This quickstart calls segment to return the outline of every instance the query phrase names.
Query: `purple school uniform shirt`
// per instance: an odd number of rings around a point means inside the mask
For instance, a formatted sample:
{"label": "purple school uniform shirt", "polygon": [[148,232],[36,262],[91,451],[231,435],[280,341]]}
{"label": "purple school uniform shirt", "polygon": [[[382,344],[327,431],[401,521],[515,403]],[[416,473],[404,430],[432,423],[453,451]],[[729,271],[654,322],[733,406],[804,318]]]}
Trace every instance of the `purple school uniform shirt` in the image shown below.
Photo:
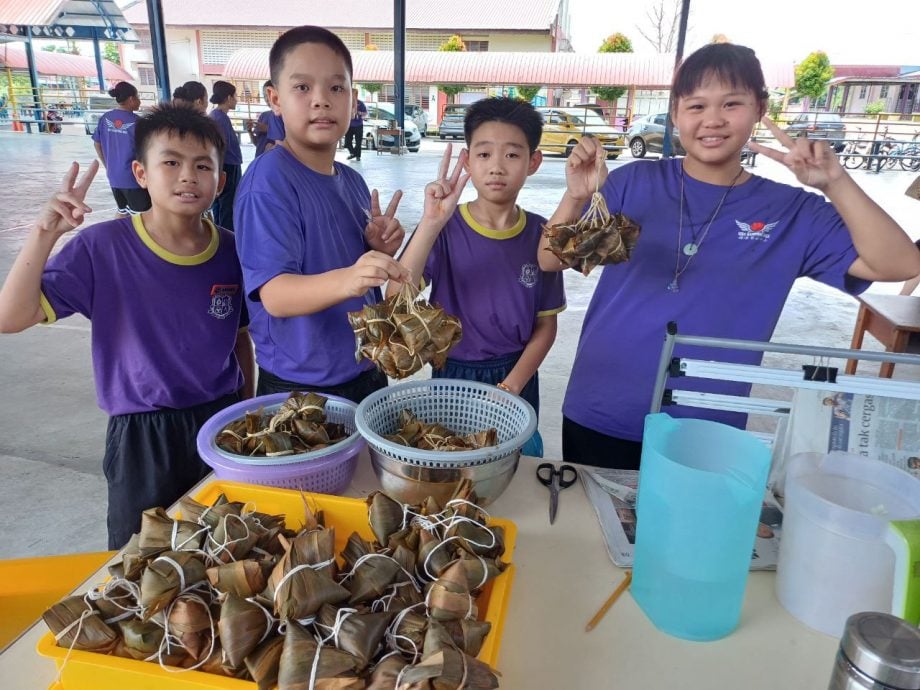
{"label": "purple school uniform shirt", "polygon": [[462,339],[450,352],[450,358],[468,361],[479,361],[521,352],[531,338],[537,318],[561,312],[566,307],[562,273],[541,272],[537,262],[537,252],[544,218],[521,210],[517,223],[510,229],[498,231],[489,229],[477,223],[470,213],[467,204],[463,204],[454,213],[438,237],[426,262],[425,277],[432,285],[431,300],[460,319],[463,329]]}
{"label": "purple school uniform shirt", "polygon": [[92,354],[98,405],[110,415],[153,411],[166,408],[185,408],[214,400],[242,387],[242,375],[234,351],[242,310],[242,278],[231,232],[211,226],[212,238],[207,250],[196,256],[175,256],[157,245],[145,229],[140,215],[101,223],[82,230],[48,261],[42,279],[42,304],[48,323],[78,312],[92,321]]}
{"label": "purple school uniform shirt", "polygon": [[226,143],[226,149],[223,161],[224,165],[238,165],[242,164],[242,154],[239,140],[234,130],[230,119],[227,114],[218,108],[214,108],[210,113],[211,118],[215,120],[222,135]]}
{"label": "purple school uniform shirt", "polygon": [[255,134],[256,144],[255,156],[257,157],[265,152],[265,148],[267,144],[273,141],[269,135],[270,122],[272,118],[276,118],[272,111],[268,110],[261,113],[258,119],[258,125],[263,125],[267,128],[265,132]]}
{"label": "purple school uniform shirt", "polygon": [[365,304],[380,301],[380,290],[371,290],[363,297],[349,299],[314,314],[284,318],[271,316],[260,302],[259,291],[268,282],[281,274],[314,275],[351,266],[368,250],[364,237],[365,211],[370,206],[370,192],[362,177],[346,166],[335,163],[335,175],[323,175],[302,164],[286,148],[278,146],[250,163],[238,187],[234,208],[237,246],[242,266],[251,322],[250,329],[259,366],[286,380],[315,386],[336,385],[350,381],[374,365],[366,361],[355,362],[355,337],[347,318],[347,312],[360,310]]}
{"label": "purple school uniform shirt", "polygon": [[283,141],[286,135],[285,128],[282,117],[272,112],[268,122],[268,129],[267,134],[268,140],[278,142]]}
{"label": "purple school uniform shirt", "polygon": [[131,169],[135,156],[135,144],[134,127],[139,117],[133,112],[120,109],[113,109],[102,115],[92,136],[93,140],[100,144],[105,160],[106,174],[111,187],[123,189],[140,188]]}
{"label": "purple school uniform shirt", "polygon": [[[641,441],[645,415],[650,411],[653,386],[668,321],[675,321],[681,334],[762,341],[769,341],[794,281],[804,275],[855,295],[864,290],[870,283],[846,275],[857,255],[848,231],[836,210],[822,196],[755,176],[731,190],[703,242],[700,236],[726,188],[701,182],[685,175],[685,210],[682,245],[694,238],[700,249],[679,277],[679,292],[668,291],[678,259],[682,270],[689,257],[677,254],[680,192],[680,159],[657,162],[637,162],[612,171],[602,190],[610,211],[623,211],[643,228],[630,262],[604,267],[586,314],[563,407],[564,415],[579,424],[611,436]],[[763,353],[684,346],[676,348],[674,355],[758,365]],[[680,388],[747,396],[750,385],[687,378],[679,381]],[[662,410],[674,416],[705,418],[743,426],[745,415],[669,405]]]}

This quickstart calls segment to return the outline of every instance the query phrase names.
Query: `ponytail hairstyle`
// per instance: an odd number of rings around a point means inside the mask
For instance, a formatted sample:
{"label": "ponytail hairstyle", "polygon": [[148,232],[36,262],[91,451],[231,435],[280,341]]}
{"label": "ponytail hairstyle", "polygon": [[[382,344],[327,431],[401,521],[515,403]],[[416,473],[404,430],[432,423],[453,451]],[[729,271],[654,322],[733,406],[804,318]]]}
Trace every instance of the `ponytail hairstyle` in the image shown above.
{"label": "ponytail hairstyle", "polygon": [[174,90],[173,95],[174,99],[190,105],[200,100],[207,101],[208,95],[206,87],[201,83],[197,81],[189,81]]}
{"label": "ponytail hairstyle", "polygon": [[228,99],[236,94],[236,87],[232,84],[226,81],[216,81],[213,85],[213,92],[210,101],[212,104],[219,105],[227,101]]}
{"label": "ponytail hairstyle", "polygon": [[121,81],[116,84],[115,87],[108,91],[109,96],[115,99],[118,104],[123,104],[132,97],[138,97],[138,91],[135,86],[125,81]]}

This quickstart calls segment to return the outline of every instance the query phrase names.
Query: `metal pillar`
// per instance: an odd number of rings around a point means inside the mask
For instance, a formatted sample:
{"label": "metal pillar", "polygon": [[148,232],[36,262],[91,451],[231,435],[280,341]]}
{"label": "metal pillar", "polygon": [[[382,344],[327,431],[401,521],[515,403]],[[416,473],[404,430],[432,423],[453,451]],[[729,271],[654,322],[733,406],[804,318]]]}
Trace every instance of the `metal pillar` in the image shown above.
{"label": "metal pillar", "polygon": [[405,127],[405,54],[406,36],[406,0],[394,0],[394,99],[394,107],[398,127],[403,131]]}
{"label": "metal pillar", "polygon": [[170,86],[166,49],[165,26],[161,0],[146,0],[151,36],[151,44],[154,67],[161,101],[166,102],[170,101],[172,92]]}
{"label": "metal pillar", "polygon": [[[690,0],[683,0],[681,14],[679,29],[677,51],[675,57],[675,73],[682,60],[686,36],[690,6]],[[674,94],[673,96],[673,88],[669,93],[668,111],[667,111],[665,132],[664,133],[662,158],[669,158],[672,154],[672,132],[673,124],[671,116]]]}
{"label": "metal pillar", "polygon": [[33,118],[41,124],[37,125],[40,132],[44,132],[44,119],[41,106],[38,74],[35,59],[32,40],[32,31],[31,27],[27,27],[27,39],[25,47],[31,87],[32,91]]}
{"label": "metal pillar", "polygon": [[104,68],[102,59],[102,55],[98,33],[98,29],[93,28],[93,39],[94,53],[96,65],[98,82],[98,88],[100,93],[104,93],[106,90],[105,85]]}

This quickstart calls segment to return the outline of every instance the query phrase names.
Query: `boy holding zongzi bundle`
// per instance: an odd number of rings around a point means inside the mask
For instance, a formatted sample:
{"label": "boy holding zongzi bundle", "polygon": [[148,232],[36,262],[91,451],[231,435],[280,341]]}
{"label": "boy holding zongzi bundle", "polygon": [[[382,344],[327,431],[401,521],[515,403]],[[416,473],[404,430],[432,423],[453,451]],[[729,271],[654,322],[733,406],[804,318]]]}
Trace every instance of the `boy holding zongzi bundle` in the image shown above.
{"label": "boy holding zongzi bundle", "polygon": [[396,194],[385,213],[381,212],[376,190],[372,196],[360,174],[335,160],[338,142],[349,127],[354,111],[351,55],[338,36],[317,26],[300,26],[283,33],[272,47],[269,58],[272,82],[269,92],[272,106],[284,119],[286,138],[250,165],[240,184],[235,202],[236,240],[241,261],[259,370],[259,394],[295,390],[319,390],[358,401],[387,384],[387,378],[368,361],[354,361],[355,336],[346,315],[380,299],[379,287],[389,279],[407,280],[406,271],[392,258],[405,234],[395,215],[401,193]]}
{"label": "boy holding zongzi bundle", "polygon": [[[445,367],[432,371],[435,377],[457,378],[493,384],[525,398],[539,412],[538,368],[553,344],[556,333],[556,315],[566,307],[562,276],[538,269],[537,251],[545,219],[517,207],[517,198],[527,178],[537,170],[543,158],[537,149],[542,133],[542,116],[528,103],[512,98],[488,98],[471,105],[465,119],[465,136],[468,148],[463,150],[449,178],[450,145],[444,155],[438,180],[426,186],[423,217],[400,262],[414,274],[432,283],[431,301],[460,318],[464,336],[451,352]],[[457,207],[459,196],[470,178],[478,194],[475,200]],[[542,456],[542,441],[537,433],[523,449],[524,454]]]}
{"label": "boy holding zongzi bundle", "polygon": [[0,291],[0,332],[16,332],[78,313],[92,320],[92,350],[99,406],[110,415],[103,468],[108,484],[109,549],[122,547],[139,527],[143,510],[172,503],[210,471],[197,454],[196,437],[200,426],[216,412],[251,392],[252,357],[242,302],[242,278],[232,234],[202,219],[223,183],[221,168],[225,142],[211,119],[189,107],[164,105],[137,121],[135,132],[137,158],[132,166],[139,185],[150,193],[152,208],[140,215],[104,222],[80,232],[49,260],[50,252],[65,233],[79,226],[91,210],[83,201],[99,165],[95,161],[78,182],[78,163],[67,172],[61,189],[44,207]]}

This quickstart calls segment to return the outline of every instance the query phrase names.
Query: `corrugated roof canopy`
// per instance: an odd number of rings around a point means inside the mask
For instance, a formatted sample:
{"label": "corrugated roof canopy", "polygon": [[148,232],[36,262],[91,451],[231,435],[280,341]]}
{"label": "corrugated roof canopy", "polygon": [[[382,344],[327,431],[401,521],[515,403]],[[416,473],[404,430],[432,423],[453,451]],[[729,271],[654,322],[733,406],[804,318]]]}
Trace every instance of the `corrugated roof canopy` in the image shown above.
{"label": "corrugated roof canopy", "polygon": [[[38,50],[34,52],[37,72],[42,75],[51,75],[89,78],[97,76],[95,58]],[[0,46],[0,68],[8,67],[13,70],[28,71],[28,66],[24,46],[20,43],[5,43]],[[121,67],[107,60],[103,60],[104,77],[108,82],[127,81],[134,81],[135,78]]]}
{"label": "corrugated roof canopy", "polygon": [[[375,29],[393,31],[393,2],[369,2],[365,0],[340,0],[306,3],[302,0],[274,0],[269,4],[245,0],[221,0],[218,12],[212,0],[162,0],[164,20],[167,26],[250,28],[258,27],[284,29],[305,24],[311,24],[332,29]],[[406,27],[412,30],[448,31],[452,33],[475,31],[548,31],[555,20],[561,0],[528,0],[524,2],[498,2],[491,0],[406,0]],[[146,25],[148,21],[145,1],[138,1],[124,8],[124,14],[132,25]]]}
{"label": "corrugated roof canopy", "polygon": [[27,28],[32,27],[33,38],[92,39],[95,35],[106,40],[136,40],[133,30],[113,0],[1,0],[0,5],[0,35],[26,37]]}
{"label": "corrugated roof canopy", "polygon": [[[407,83],[486,85],[536,85],[556,87],[570,87],[619,85],[646,88],[668,88],[671,82],[674,62],[674,55],[642,55],[623,53],[596,53],[590,54],[522,52],[459,52],[411,51],[406,53],[406,79]],[[393,53],[389,51],[354,51],[352,55],[354,64],[354,82],[393,82]],[[231,56],[224,70],[223,76],[230,79],[260,80],[269,78],[268,49],[240,49]],[[793,86],[794,70],[792,61],[788,63],[763,65],[767,84],[777,88]]]}

